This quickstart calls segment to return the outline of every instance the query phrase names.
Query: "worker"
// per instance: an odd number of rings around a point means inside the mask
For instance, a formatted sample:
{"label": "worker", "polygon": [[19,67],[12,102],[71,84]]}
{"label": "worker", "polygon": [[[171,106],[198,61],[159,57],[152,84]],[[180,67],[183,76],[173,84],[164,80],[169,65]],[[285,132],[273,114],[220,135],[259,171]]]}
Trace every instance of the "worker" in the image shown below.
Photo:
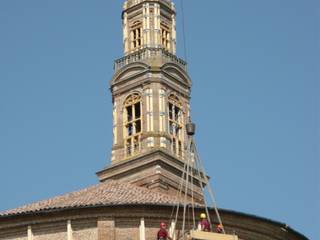
{"label": "worker", "polygon": [[198,226],[198,230],[209,232],[211,231],[211,229],[209,221],[208,221],[205,213],[201,213],[200,216],[200,220]]}
{"label": "worker", "polygon": [[172,239],[168,234],[167,230],[166,229],[166,224],[163,222],[160,223],[160,228],[157,234],[157,240],[172,240]]}
{"label": "worker", "polygon": [[216,227],[216,233],[223,233],[223,228],[222,224],[218,224]]}

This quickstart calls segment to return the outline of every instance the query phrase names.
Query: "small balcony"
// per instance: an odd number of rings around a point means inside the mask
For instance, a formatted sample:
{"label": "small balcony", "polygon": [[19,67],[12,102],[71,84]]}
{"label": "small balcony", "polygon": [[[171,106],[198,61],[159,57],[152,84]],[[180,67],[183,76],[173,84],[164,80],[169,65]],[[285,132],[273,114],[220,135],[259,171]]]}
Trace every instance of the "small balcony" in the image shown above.
{"label": "small balcony", "polygon": [[179,58],[175,55],[170,53],[164,49],[160,48],[145,48],[143,49],[128,55],[119,59],[115,60],[114,65],[114,70],[117,71],[129,64],[131,63],[138,62],[147,62],[153,59],[160,59],[164,63],[174,63],[178,65],[186,71],[187,71],[187,63],[183,60]]}

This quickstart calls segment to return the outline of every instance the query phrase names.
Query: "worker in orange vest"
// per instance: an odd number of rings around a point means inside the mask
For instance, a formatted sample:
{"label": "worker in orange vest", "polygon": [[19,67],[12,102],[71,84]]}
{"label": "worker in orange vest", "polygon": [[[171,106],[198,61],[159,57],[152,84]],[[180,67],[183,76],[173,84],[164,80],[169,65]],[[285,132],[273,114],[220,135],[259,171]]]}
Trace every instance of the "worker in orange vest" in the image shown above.
{"label": "worker in orange vest", "polygon": [[163,222],[161,222],[160,225],[160,229],[157,234],[157,240],[168,240],[166,239],[172,240],[172,239],[168,234],[167,230],[166,229],[166,224]]}

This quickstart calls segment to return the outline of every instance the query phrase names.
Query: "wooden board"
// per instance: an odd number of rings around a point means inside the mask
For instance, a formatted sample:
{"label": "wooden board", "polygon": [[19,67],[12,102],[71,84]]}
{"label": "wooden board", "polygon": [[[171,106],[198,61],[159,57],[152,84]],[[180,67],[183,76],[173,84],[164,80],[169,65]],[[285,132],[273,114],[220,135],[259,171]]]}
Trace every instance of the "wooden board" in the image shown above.
{"label": "wooden board", "polygon": [[199,231],[190,231],[190,237],[191,239],[208,240],[238,240],[238,236],[236,235],[221,234],[209,232]]}

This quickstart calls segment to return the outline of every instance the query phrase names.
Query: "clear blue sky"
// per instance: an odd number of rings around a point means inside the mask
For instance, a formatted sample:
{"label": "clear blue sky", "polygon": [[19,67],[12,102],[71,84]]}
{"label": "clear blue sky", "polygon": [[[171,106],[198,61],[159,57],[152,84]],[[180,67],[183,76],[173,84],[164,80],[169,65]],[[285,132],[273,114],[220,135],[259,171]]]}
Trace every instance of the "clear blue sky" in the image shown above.
{"label": "clear blue sky", "polygon": [[[319,134],[319,62],[320,50],[319,41],[320,3],[316,0],[210,0],[192,1],[185,1],[186,29],[189,69],[193,81],[192,104],[193,119],[198,125],[197,140],[200,152],[213,183],[220,207],[250,213],[284,222],[313,239],[320,239]],[[97,183],[96,172],[109,163],[112,137],[111,99],[107,84],[113,73],[113,60],[122,56],[121,0],[27,0],[0,0],[0,167],[0,209],[3,210],[64,193]],[[182,55],[180,4],[178,2],[179,40],[179,55]]]}

